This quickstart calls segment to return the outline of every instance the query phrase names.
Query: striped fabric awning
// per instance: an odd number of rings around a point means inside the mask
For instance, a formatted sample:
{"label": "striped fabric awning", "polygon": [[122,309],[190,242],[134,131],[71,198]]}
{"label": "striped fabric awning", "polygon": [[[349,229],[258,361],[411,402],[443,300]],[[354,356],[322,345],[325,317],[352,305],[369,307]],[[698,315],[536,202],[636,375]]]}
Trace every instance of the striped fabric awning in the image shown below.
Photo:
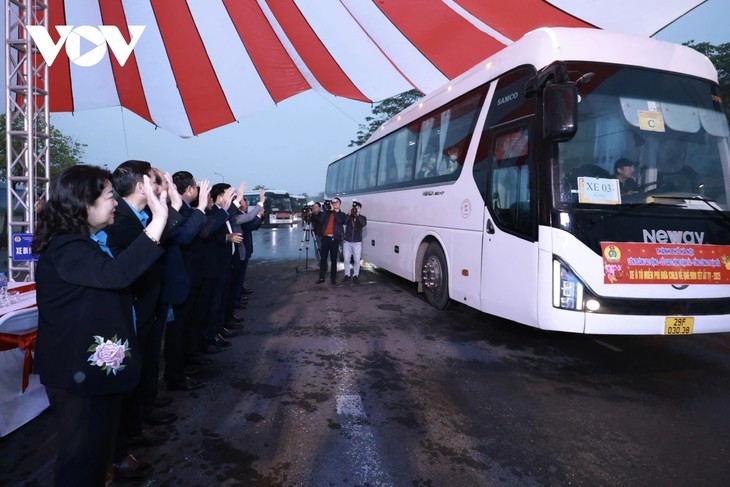
{"label": "striped fabric awning", "polygon": [[[49,0],[49,31],[54,43],[60,38],[54,26],[116,26],[129,43],[129,25],[146,26],[124,67],[109,55],[93,66],[82,66],[70,61],[62,48],[50,70],[50,107],[53,112],[67,112],[121,105],[156,125],[181,136],[199,134],[227,124],[307,90],[312,89],[355,100],[378,101],[416,87],[426,94],[537,27],[548,26],[596,27],[650,36],[705,0],[663,0],[659,9],[655,0],[397,0]],[[81,36],[81,53],[96,47]]]}

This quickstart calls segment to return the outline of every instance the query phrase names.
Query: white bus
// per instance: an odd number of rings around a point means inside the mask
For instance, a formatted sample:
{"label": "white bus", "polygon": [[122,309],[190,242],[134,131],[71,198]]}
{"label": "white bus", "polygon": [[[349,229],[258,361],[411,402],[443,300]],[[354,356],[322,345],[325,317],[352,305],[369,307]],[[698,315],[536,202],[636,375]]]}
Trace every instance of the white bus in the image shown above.
{"label": "white bus", "polygon": [[290,195],[290,198],[292,210],[292,217],[294,223],[302,223],[302,211],[305,206],[307,206],[307,199],[305,195]]}
{"label": "white bus", "polygon": [[[362,148],[328,166],[326,197],[340,196],[346,211],[353,199],[361,202],[368,221],[363,240],[363,259],[415,283],[433,306],[443,309],[452,299],[482,311],[541,329],[597,334],[686,334],[730,331],[730,214],[727,209],[730,180],[730,149],[728,125],[722,106],[716,72],[709,60],[690,48],[649,39],[591,29],[544,28],[533,31],[385,123]],[[636,187],[626,194],[613,174],[618,159],[629,159]]]}
{"label": "white bus", "polygon": [[[292,226],[294,222],[290,196],[287,191],[281,190],[265,189],[264,215],[262,221],[262,226]],[[250,206],[255,205],[259,200],[259,195],[258,191],[247,191],[244,196]]]}

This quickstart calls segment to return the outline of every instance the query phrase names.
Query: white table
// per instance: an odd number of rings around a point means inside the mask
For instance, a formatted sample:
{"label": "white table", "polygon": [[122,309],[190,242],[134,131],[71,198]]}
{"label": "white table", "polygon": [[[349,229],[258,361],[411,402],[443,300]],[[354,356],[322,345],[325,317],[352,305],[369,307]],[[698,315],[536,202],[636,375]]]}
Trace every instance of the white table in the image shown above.
{"label": "white table", "polygon": [[23,389],[23,382],[25,378],[24,368],[27,352],[17,347],[34,347],[34,334],[37,330],[37,312],[35,287],[34,283],[10,283],[9,290],[19,291],[16,302],[0,308],[0,370],[0,437],[8,434],[37,416],[50,405],[44,388],[36,374],[27,374],[28,386]]}

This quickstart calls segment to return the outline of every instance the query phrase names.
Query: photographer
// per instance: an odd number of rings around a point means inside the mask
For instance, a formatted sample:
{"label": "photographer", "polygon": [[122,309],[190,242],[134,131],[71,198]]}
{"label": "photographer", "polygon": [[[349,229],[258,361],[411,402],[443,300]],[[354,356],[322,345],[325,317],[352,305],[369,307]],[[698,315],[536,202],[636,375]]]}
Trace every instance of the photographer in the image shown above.
{"label": "photographer", "polygon": [[307,223],[310,223],[313,234],[316,241],[315,250],[315,257],[319,262],[320,258],[321,241],[322,231],[322,224],[320,220],[321,212],[321,206],[319,202],[314,202],[312,205],[311,210],[309,211]]}
{"label": "photographer", "polygon": [[342,282],[349,282],[351,278],[350,275],[350,258],[354,256],[354,266],[352,278],[352,282],[359,285],[359,280],[360,262],[362,250],[362,230],[367,224],[367,220],[365,216],[361,214],[362,204],[354,200],[350,213],[345,221],[343,249],[344,257],[344,270],[345,276]]}
{"label": "photographer", "polygon": [[319,202],[314,202],[311,207],[307,215],[305,222],[307,223],[311,223],[314,234],[319,237],[322,233],[322,225],[320,221],[321,206]]}
{"label": "photographer", "polygon": [[331,202],[325,201],[325,211],[321,212],[318,219],[320,223],[322,232],[320,250],[320,266],[318,283],[324,283],[327,270],[327,264],[328,256],[331,264],[330,275],[330,280],[333,285],[336,284],[337,256],[339,243],[343,234],[343,225],[347,217],[345,213],[340,211],[341,201],[339,198],[334,198]]}

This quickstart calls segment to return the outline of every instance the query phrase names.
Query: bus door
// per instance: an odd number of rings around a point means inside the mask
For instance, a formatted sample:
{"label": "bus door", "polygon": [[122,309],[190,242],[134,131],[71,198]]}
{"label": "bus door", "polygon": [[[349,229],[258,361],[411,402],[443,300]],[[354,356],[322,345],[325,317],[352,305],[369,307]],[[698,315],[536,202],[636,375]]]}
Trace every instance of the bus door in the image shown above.
{"label": "bus door", "polygon": [[[538,261],[536,195],[536,168],[531,157],[530,144],[533,117],[527,117],[518,122],[507,124],[489,129],[484,132],[478,153],[483,155],[475,164],[474,176],[483,180],[477,182],[486,206],[482,247],[482,264],[481,281],[482,311],[534,326],[537,324],[537,284]],[[477,172],[477,164],[482,165]]]}

